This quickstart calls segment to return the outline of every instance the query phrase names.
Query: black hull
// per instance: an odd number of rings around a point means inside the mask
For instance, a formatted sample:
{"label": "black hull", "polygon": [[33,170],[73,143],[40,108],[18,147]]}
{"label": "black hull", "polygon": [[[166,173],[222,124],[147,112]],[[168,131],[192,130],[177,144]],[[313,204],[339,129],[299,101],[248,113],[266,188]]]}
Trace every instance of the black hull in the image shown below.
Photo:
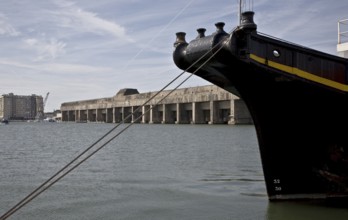
{"label": "black hull", "polygon": [[[346,89],[347,69],[348,64],[347,60],[315,51],[278,40],[258,35],[255,30],[244,29],[237,29],[231,34],[224,33],[221,29],[216,33],[203,39],[196,39],[188,44],[181,39],[177,40],[174,55],[174,62],[183,70],[193,64],[189,71],[241,97],[248,107],[254,122],[257,134],[268,195],[271,200],[334,198],[348,197],[348,141],[345,127],[348,123],[348,97]],[[194,64],[205,52],[214,51],[215,46],[223,42],[227,42],[219,52],[211,59],[206,58]],[[267,50],[274,52],[275,47],[279,53],[287,56],[283,59],[279,59],[269,56]],[[311,57],[308,61],[304,61],[302,56]],[[208,62],[200,68],[203,61]],[[333,78],[329,79],[326,75]]]}
{"label": "black hull", "polygon": [[[347,96],[342,94],[300,81],[286,81],[280,82],[268,72],[256,69],[246,72],[242,78],[227,77],[232,82],[237,82],[235,86],[246,103],[253,118],[257,133],[268,194],[270,199],[283,199],[318,198],[342,196],[348,196],[348,183],[345,176],[341,176],[343,180],[337,183],[326,178],[320,172],[327,170],[326,165],[329,161],[329,147],[337,145],[346,148],[342,152],[348,152],[348,145],[344,127],[348,122],[347,111],[347,105],[341,103],[347,103]],[[342,168],[344,173],[348,174],[348,164]]]}

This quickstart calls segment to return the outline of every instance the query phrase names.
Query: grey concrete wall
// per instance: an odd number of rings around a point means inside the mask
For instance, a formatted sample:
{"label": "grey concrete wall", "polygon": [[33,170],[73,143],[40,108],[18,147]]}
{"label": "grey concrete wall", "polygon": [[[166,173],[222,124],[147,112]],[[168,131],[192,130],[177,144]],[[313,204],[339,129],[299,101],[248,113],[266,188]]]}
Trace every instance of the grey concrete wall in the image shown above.
{"label": "grey concrete wall", "polygon": [[251,124],[252,122],[249,112],[243,101],[236,96],[214,85],[210,85],[174,90],[166,90],[161,92],[154,98],[153,98],[158,92],[139,93],[136,89],[122,89],[114,97],[63,103],[61,106],[62,117],[62,121],[89,122],[95,122],[118,123],[122,121],[126,123],[153,123],[202,124]]}

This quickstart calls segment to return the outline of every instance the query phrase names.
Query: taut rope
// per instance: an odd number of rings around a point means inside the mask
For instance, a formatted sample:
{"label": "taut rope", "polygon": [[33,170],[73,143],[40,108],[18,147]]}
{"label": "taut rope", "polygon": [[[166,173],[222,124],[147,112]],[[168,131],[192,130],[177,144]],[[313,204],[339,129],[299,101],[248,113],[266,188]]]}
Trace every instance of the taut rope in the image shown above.
{"label": "taut rope", "polygon": [[146,101],[143,105],[138,107],[132,114],[130,114],[114,127],[96,141],[77,156],[52,176],[34,190],[0,217],[0,220],[5,220],[31,201],[49,188],[80,165],[100,150],[134,124],[134,123],[154,107],[152,106],[147,110],[139,116],[132,122],[120,131],[109,138],[105,142],[88,154],[87,153],[116,129],[128,119],[135,113],[161,93],[165,89],[179,78],[202,59],[216,48],[220,46],[215,52],[194,71],[166,95],[159,100],[155,105],[157,105],[180,87],[184,83],[190,78],[199,70],[209,61],[222,49],[224,45],[228,43],[228,38],[224,41],[217,44],[210,50],[203,54],[200,58],[172,80],[160,90]]}

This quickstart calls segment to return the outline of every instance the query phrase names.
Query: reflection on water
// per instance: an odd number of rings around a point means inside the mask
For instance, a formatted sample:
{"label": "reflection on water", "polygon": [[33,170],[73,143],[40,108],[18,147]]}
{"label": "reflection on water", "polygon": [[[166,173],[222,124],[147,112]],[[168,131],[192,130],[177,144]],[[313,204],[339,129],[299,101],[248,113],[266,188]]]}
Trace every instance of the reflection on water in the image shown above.
{"label": "reflection on water", "polygon": [[[348,219],[347,208],[335,208],[313,204],[289,203],[268,203],[254,126],[202,125],[139,125],[133,126],[122,135],[68,176],[33,201],[9,219],[37,220],[42,219],[58,220],[62,219],[91,220],[99,219],[108,220],[222,220],[264,219],[268,220],[315,219]],[[113,124],[71,123],[12,123],[0,128],[0,214],[5,212],[107,131],[112,128]]]}
{"label": "reflection on water", "polygon": [[340,201],[339,203],[333,202],[335,203],[330,203],[323,201],[314,201],[292,202],[287,202],[269,202],[268,206],[266,220],[306,220],[310,219],[321,220],[341,220],[348,219],[348,205],[347,201]]}

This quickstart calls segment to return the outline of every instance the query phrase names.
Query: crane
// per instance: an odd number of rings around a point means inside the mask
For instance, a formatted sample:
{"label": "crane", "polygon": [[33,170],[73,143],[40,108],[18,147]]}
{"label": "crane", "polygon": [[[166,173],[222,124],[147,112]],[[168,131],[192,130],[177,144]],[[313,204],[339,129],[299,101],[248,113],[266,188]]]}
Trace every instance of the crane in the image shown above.
{"label": "crane", "polygon": [[43,102],[43,113],[44,111],[45,105],[46,105],[49,94],[49,93],[48,91]]}
{"label": "crane", "polygon": [[36,121],[42,121],[44,116],[44,109],[47,102],[48,96],[49,96],[49,92],[48,91],[43,101],[42,106],[39,105],[37,112],[36,118],[35,116]]}

